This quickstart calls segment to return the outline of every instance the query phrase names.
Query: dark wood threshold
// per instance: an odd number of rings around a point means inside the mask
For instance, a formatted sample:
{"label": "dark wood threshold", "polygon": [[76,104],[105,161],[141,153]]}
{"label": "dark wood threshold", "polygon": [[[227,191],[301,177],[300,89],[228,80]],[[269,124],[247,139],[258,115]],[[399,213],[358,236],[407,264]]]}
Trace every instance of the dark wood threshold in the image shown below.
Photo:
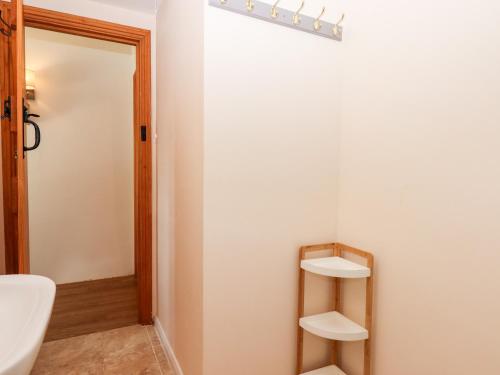
{"label": "dark wood threshold", "polygon": [[138,324],[137,282],[135,276],[126,276],[114,278],[58,285],[52,317],[46,334],[45,341],[52,341],[82,335],[118,328]]}

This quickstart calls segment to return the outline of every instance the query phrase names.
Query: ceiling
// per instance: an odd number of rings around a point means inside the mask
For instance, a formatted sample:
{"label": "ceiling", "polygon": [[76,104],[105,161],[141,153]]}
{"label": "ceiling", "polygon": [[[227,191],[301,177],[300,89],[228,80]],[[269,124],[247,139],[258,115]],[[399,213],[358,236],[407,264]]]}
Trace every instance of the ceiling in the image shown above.
{"label": "ceiling", "polygon": [[103,3],[119,7],[137,11],[148,13],[155,13],[158,0],[91,0],[96,2]]}

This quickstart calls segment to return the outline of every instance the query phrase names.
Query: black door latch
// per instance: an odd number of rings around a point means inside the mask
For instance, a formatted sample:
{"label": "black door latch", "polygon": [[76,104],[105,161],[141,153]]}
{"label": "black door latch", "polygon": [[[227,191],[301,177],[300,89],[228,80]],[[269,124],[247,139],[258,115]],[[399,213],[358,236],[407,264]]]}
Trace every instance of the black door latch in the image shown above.
{"label": "black door latch", "polygon": [[34,114],[28,113],[28,108],[24,106],[24,122],[25,124],[29,124],[33,126],[35,133],[35,141],[33,146],[27,147],[29,146],[24,146],[24,151],[30,151],[34,150],[38,148],[41,142],[41,132],[38,124],[32,120],[30,120],[30,116],[31,117],[39,118],[40,116],[36,114]]}

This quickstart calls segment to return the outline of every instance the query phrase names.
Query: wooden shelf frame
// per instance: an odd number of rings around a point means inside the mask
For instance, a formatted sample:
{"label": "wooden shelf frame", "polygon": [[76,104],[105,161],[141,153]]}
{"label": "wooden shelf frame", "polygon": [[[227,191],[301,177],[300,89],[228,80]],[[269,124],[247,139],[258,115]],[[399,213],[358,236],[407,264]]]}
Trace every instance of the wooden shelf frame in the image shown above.
{"label": "wooden shelf frame", "polygon": [[[364,342],[364,365],[363,375],[371,375],[372,328],[373,304],[373,280],[374,256],[369,252],[351,247],[340,243],[330,243],[317,245],[306,246],[300,247],[299,262],[299,273],[298,312],[298,321],[304,317],[305,305],[305,275],[307,271],[301,268],[301,262],[306,259],[311,253],[324,252],[330,250],[333,256],[338,257],[343,257],[348,254],[362,258],[366,261],[366,265],[370,270],[370,276],[366,277],[365,322],[364,328],[368,331],[368,337]],[[331,311],[336,311],[342,314],[342,297],[341,292],[342,278],[334,277],[330,277],[332,280],[332,287],[335,293],[334,297],[331,304]],[[298,324],[297,353],[297,375],[303,374],[304,329]],[[332,347],[331,364],[341,367],[341,342],[332,340]]]}

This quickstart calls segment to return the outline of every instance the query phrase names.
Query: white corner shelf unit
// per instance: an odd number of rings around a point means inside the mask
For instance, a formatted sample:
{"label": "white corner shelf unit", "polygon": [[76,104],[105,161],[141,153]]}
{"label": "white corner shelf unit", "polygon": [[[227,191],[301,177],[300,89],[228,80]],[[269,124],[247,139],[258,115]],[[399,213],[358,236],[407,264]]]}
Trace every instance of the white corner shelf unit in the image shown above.
{"label": "white corner shelf unit", "polygon": [[345,373],[336,366],[333,365],[305,373],[302,375],[346,375]]}
{"label": "white corner shelf unit", "polygon": [[336,366],[332,365],[333,366],[324,367],[317,370],[307,372],[302,375],[347,375],[347,374]]}
{"label": "white corner shelf unit", "polygon": [[348,319],[340,313],[334,311],[322,314],[301,318],[299,321],[300,326],[307,331],[315,335],[329,340],[346,341],[356,341],[365,340],[369,337],[368,332],[366,329]]}
{"label": "white corner shelf unit", "polygon": [[[364,375],[371,375],[371,335],[373,292],[373,268],[374,260],[373,255],[365,251],[353,248],[342,244],[334,243],[321,245],[305,246],[300,249],[299,266],[299,320],[297,354],[297,375],[347,375],[341,370],[340,351],[340,342],[364,341]],[[331,311],[325,313],[309,316],[304,316],[305,290],[305,271],[324,276],[331,277],[333,281],[332,286],[335,293]],[[363,327],[342,315],[341,279],[366,278],[365,324]],[[332,340],[332,365],[315,370],[303,373],[304,331],[325,339]],[[367,265],[362,265],[343,258],[347,253],[364,259]],[[329,251],[333,252],[331,257],[313,258],[308,257],[314,253]]]}
{"label": "white corner shelf unit", "polygon": [[369,277],[371,272],[370,268],[358,264],[337,256],[333,257],[321,258],[301,260],[301,268],[309,272],[325,276],[343,278],[362,278]]}

